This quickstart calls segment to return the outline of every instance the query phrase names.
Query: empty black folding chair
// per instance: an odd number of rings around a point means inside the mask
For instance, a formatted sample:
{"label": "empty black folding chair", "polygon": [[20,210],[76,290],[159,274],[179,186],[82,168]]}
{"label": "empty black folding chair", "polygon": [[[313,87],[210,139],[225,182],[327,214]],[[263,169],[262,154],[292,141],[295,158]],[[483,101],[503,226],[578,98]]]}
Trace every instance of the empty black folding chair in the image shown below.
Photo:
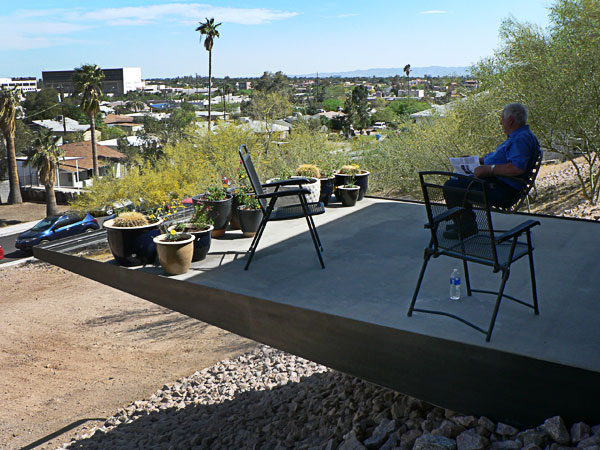
{"label": "empty black folding chair", "polygon": [[[317,230],[312,217],[325,212],[325,208],[323,202],[307,202],[306,195],[311,192],[300,185],[310,183],[307,178],[297,178],[278,181],[266,184],[261,184],[253,164],[246,145],[240,145],[239,154],[263,213],[263,218],[248,251],[248,259],[244,270],[248,269],[268,221],[274,221],[305,218],[322,268],[325,268],[321,253],[323,250]],[[276,202],[279,197],[298,196],[298,204],[280,207],[276,207]],[[279,191],[280,186],[298,185],[298,189]],[[273,187],[275,192],[265,193],[263,187]]]}

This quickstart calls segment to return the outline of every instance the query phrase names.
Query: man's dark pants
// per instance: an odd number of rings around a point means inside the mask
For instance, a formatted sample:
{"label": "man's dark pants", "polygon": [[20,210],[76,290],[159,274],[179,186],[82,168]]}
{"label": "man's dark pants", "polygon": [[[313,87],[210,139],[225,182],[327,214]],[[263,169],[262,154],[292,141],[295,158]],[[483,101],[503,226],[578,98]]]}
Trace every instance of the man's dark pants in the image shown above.
{"label": "man's dark pants", "polygon": [[[472,182],[473,178],[466,178],[462,177],[458,178],[453,177],[446,181],[444,186],[450,189],[444,189],[444,195],[448,209],[455,207],[463,207],[467,210],[461,213],[460,222],[463,230],[470,234],[476,231],[475,215],[472,210],[472,206],[470,200],[477,202],[481,201],[482,184],[477,182]],[[481,178],[485,182],[488,202],[489,206],[494,206],[508,208],[518,201],[520,197],[520,192],[494,177]],[[456,190],[450,188],[456,188]]]}

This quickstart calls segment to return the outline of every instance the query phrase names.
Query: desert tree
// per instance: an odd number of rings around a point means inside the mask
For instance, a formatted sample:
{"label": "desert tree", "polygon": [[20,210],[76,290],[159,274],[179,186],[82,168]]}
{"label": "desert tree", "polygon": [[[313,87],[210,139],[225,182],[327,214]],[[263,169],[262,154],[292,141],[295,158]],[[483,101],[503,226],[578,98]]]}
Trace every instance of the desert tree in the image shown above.
{"label": "desert tree", "polygon": [[205,22],[200,22],[200,25],[195,29],[201,34],[200,38],[201,42],[204,35],[204,46],[209,55],[208,74],[209,87],[208,90],[208,129],[211,130],[211,107],[212,91],[211,93],[212,85],[212,51],[214,39],[220,37],[219,31],[217,29],[222,23],[215,24],[214,18],[207,19],[206,17]]}
{"label": "desert tree", "polygon": [[53,135],[51,130],[47,129],[41,129],[34,140],[33,145],[26,153],[27,157],[27,163],[33,167],[38,171],[39,179],[45,188],[46,204],[46,212],[47,216],[52,216],[58,214],[54,185],[56,181],[58,165],[60,160],[65,154],[56,144],[60,138]]}
{"label": "desert tree", "polygon": [[90,122],[92,151],[93,167],[94,176],[99,177],[97,149],[95,133],[96,127],[95,119],[100,107],[100,97],[102,94],[102,81],[105,77],[104,73],[97,65],[89,64],[85,64],[80,67],[76,68],[73,79],[76,94],[81,94],[80,108],[87,116]]}
{"label": "desert tree", "polygon": [[8,202],[12,204],[20,204],[22,203],[17,166],[15,143],[16,115],[16,111],[19,105],[19,101],[16,90],[10,90],[3,88],[0,91],[0,129],[6,141],[8,171],[10,188]]}

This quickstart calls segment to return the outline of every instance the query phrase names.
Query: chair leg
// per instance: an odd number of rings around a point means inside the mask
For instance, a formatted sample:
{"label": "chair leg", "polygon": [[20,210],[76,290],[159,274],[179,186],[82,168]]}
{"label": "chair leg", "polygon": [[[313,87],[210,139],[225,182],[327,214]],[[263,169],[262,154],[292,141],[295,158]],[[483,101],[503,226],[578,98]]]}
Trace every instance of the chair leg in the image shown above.
{"label": "chair leg", "polygon": [[266,214],[265,214],[254,237],[250,247],[248,251],[248,259],[246,264],[244,270],[248,270],[250,264],[255,252],[261,237],[266,226],[266,224],[270,215],[270,211],[268,209]]}
{"label": "chair leg", "polygon": [[467,262],[466,260],[463,260],[464,275],[466,288],[467,292],[467,296],[471,296],[472,294],[469,274]]}
{"label": "chair leg", "polygon": [[496,302],[492,316],[486,336],[486,341],[489,342],[491,337],[492,332],[495,324],[495,322],[501,302],[503,295],[504,288],[510,274],[510,271],[507,269],[502,271],[502,278],[500,288],[497,297]]}
{"label": "chair leg", "polygon": [[533,250],[531,240],[531,234],[529,229],[526,235],[527,236],[528,252],[530,272],[530,277],[532,292],[533,306],[535,315],[539,315],[539,310],[538,306],[537,293],[535,273],[534,266],[533,254]]}
{"label": "chair leg", "polygon": [[411,318],[412,314],[420,288],[428,262],[431,256],[426,250],[424,256],[424,260],[419,276],[417,284],[415,288],[409,309],[407,315]]}
{"label": "chair leg", "polygon": [[323,251],[323,247],[320,240],[317,230],[316,226],[313,219],[311,215],[308,215],[309,219],[315,232],[315,236],[317,240],[317,242],[321,251]]}
{"label": "chair leg", "polygon": [[308,213],[307,209],[303,203],[304,211],[308,226],[317,254],[320,263],[323,270],[325,267],[324,262],[321,253],[321,248],[320,242],[316,228],[312,219]]}

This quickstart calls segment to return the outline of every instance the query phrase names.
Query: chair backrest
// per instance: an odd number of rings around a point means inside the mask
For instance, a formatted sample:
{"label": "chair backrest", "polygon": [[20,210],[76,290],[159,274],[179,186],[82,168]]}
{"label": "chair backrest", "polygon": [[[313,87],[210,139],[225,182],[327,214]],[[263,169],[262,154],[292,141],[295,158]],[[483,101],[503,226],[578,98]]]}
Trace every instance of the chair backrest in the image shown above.
{"label": "chair backrest", "polygon": [[[427,228],[431,231],[432,242],[436,252],[440,251],[451,256],[462,257],[492,265],[498,265],[498,259],[491,213],[487,197],[486,184],[479,179],[447,172],[431,171],[419,172],[428,220]],[[468,212],[453,217],[448,215],[449,209],[446,199],[451,197],[461,200],[459,207],[466,207],[467,211],[471,211],[477,226],[477,232],[473,234],[466,233],[457,239],[450,239],[444,236],[444,232],[450,229],[462,226],[463,219]],[[466,178],[470,183],[467,188],[461,188],[448,186],[444,184],[451,177]]]}
{"label": "chair backrest", "polygon": [[543,153],[540,151],[530,171],[526,173],[523,177],[512,177],[510,178],[523,184],[520,190],[520,196],[518,201],[510,207],[506,208],[493,206],[492,210],[505,213],[511,213],[516,211],[527,201],[529,193],[534,186],[536,178],[540,168],[543,157]]}
{"label": "chair backrest", "polygon": [[[248,150],[245,144],[244,144],[239,147],[239,154],[247,174],[252,187],[256,195],[262,195],[264,192],[262,188],[262,184],[255,169]],[[266,211],[267,205],[265,199],[259,199],[259,201],[261,208],[264,214]]]}

